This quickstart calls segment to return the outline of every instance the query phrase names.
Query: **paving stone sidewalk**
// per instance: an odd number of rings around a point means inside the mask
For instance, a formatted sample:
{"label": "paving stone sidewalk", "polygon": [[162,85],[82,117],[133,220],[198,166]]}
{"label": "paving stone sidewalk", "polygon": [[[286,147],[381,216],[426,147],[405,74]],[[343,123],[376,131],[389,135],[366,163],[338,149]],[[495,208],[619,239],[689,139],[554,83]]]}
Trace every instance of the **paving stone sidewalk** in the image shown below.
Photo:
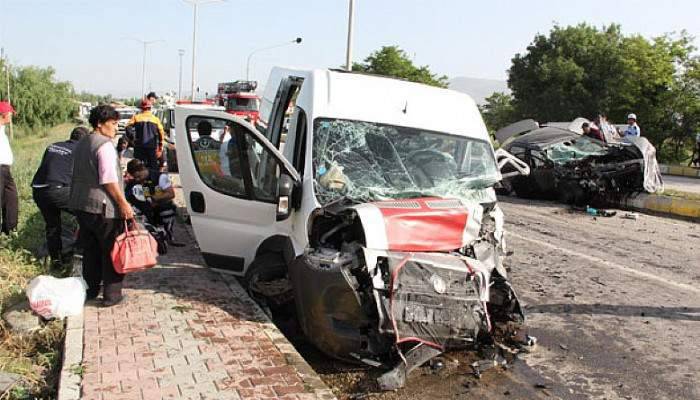
{"label": "paving stone sidewalk", "polygon": [[[244,399],[267,398],[296,399],[334,399],[332,393],[260,309],[247,295],[234,278],[203,267],[197,249],[189,247],[175,248],[162,260],[163,266],[128,276],[125,282],[127,302],[110,308],[87,306],[84,313],[82,399],[99,400],[138,399]],[[179,229],[179,235],[183,238],[185,230]]]}

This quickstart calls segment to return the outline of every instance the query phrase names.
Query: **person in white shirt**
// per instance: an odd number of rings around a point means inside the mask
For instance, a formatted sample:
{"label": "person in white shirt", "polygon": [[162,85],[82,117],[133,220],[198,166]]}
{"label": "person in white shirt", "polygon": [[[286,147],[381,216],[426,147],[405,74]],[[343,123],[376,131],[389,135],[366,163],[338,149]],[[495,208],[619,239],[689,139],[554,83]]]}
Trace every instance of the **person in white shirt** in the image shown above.
{"label": "person in white shirt", "polygon": [[14,161],[12,151],[9,140],[5,132],[5,126],[11,123],[12,117],[15,111],[11,104],[6,101],[0,101],[0,193],[1,225],[0,232],[6,234],[16,229],[18,221],[18,197],[15,183],[11,173],[11,167]]}
{"label": "person in white shirt", "polygon": [[628,116],[628,125],[624,131],[623,138],[634,137],[641,137],[641,130],[637,123],[637,115],[631,112]]}

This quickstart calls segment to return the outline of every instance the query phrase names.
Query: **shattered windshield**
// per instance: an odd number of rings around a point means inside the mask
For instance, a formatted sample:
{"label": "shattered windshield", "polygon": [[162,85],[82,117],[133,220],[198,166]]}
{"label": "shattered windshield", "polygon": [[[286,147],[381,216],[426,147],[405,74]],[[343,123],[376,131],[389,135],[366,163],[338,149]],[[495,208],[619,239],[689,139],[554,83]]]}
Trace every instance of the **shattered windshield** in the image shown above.
{"label": "shattered windshield", "polygon": [[547,148],[546,151],[550,159],[557,164],[562,164],[575,159],[580,159],[588,156],[597,155],[603,155],[607,152],[607,148],[602,142],[591,139],[585,136],[583,136],[563,142],[557,143]]}
{"label": "shattered windshield", "polygon": [[470,138],[411,128],[359,121],[320,118],[314,121],[313,154],[314,180],[318,199],[323,204],[342,197],[361,202],[393,198],[402,198],[424,196],[475,198],[475,193],[490,187],[498,181],[499,175],[491,147],[488,142]]}

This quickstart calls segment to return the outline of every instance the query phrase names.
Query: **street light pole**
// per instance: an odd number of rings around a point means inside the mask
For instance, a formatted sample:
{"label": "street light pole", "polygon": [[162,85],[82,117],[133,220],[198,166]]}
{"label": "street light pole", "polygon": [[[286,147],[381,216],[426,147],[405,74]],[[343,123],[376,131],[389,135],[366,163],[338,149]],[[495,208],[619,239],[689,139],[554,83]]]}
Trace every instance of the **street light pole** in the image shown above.
{"label": "street light pole", "polygon": [[134,38],[123,38],[126,39],[140,42],[143,46],[142,74],[141,96],[145,96],[146,74],[146,67],[147,47],[152,44],[160,42],[164,42],[164,40],[154,40],[148,41],[140,39]]}
{"label": "street light pole", "polygon": [[257,53],[262,51],[280,47],[285,46],[291,44],[299,44],[303,41],[301,37],[297,37],[296,39],[279,44],[266,47],[254,50],[248,55],[246,69],[246,81],[250,81],[250,67],[252,56]]}
{"label": "street light pole", "polygon": [[197,30],[198,10],[198,6],[211,3],[225,1],[223,0],[183,0],[193,6],[193,25],[192,48],[192,59],[191,82],[191,91],[192,95],[191,99],[195,101],[196,77],[196,40]]}
{"label": "street light pole", "polygon": [[349,5],[348,28],[347,44],[346,53],[346,70],[351,72],[352,68],[352,48],[353,34],[354,12],[354,0],[349,0]]}
{"label": "street light pole", "polygon": [[183,61],[183,57],[185,53],[185,49],[178,49],[179,59],[179,73],[178,94],[178,100],[181,100],[182,96],[181,97],[182,85],[182,74],[183,70],[182,67]]}

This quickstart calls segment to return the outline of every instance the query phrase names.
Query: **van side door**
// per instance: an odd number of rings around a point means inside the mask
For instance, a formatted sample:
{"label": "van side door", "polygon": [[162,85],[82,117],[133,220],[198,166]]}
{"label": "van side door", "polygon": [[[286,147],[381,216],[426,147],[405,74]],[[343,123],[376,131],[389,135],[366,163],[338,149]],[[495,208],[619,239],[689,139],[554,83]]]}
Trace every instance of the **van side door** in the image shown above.
{"label": "van side door", "polygon": [[288,175],[295,183],[300,180],[296,170],[260,132],[243,119],[221,111],[198,110],[182,107],[176,107],[176,142],[181,182],[193,228],[201,251],[207,265],[243,275],[262,240],[274,235],[288,235],[291,229],[288,221],[278,221],[279,185],[281,174]]}

